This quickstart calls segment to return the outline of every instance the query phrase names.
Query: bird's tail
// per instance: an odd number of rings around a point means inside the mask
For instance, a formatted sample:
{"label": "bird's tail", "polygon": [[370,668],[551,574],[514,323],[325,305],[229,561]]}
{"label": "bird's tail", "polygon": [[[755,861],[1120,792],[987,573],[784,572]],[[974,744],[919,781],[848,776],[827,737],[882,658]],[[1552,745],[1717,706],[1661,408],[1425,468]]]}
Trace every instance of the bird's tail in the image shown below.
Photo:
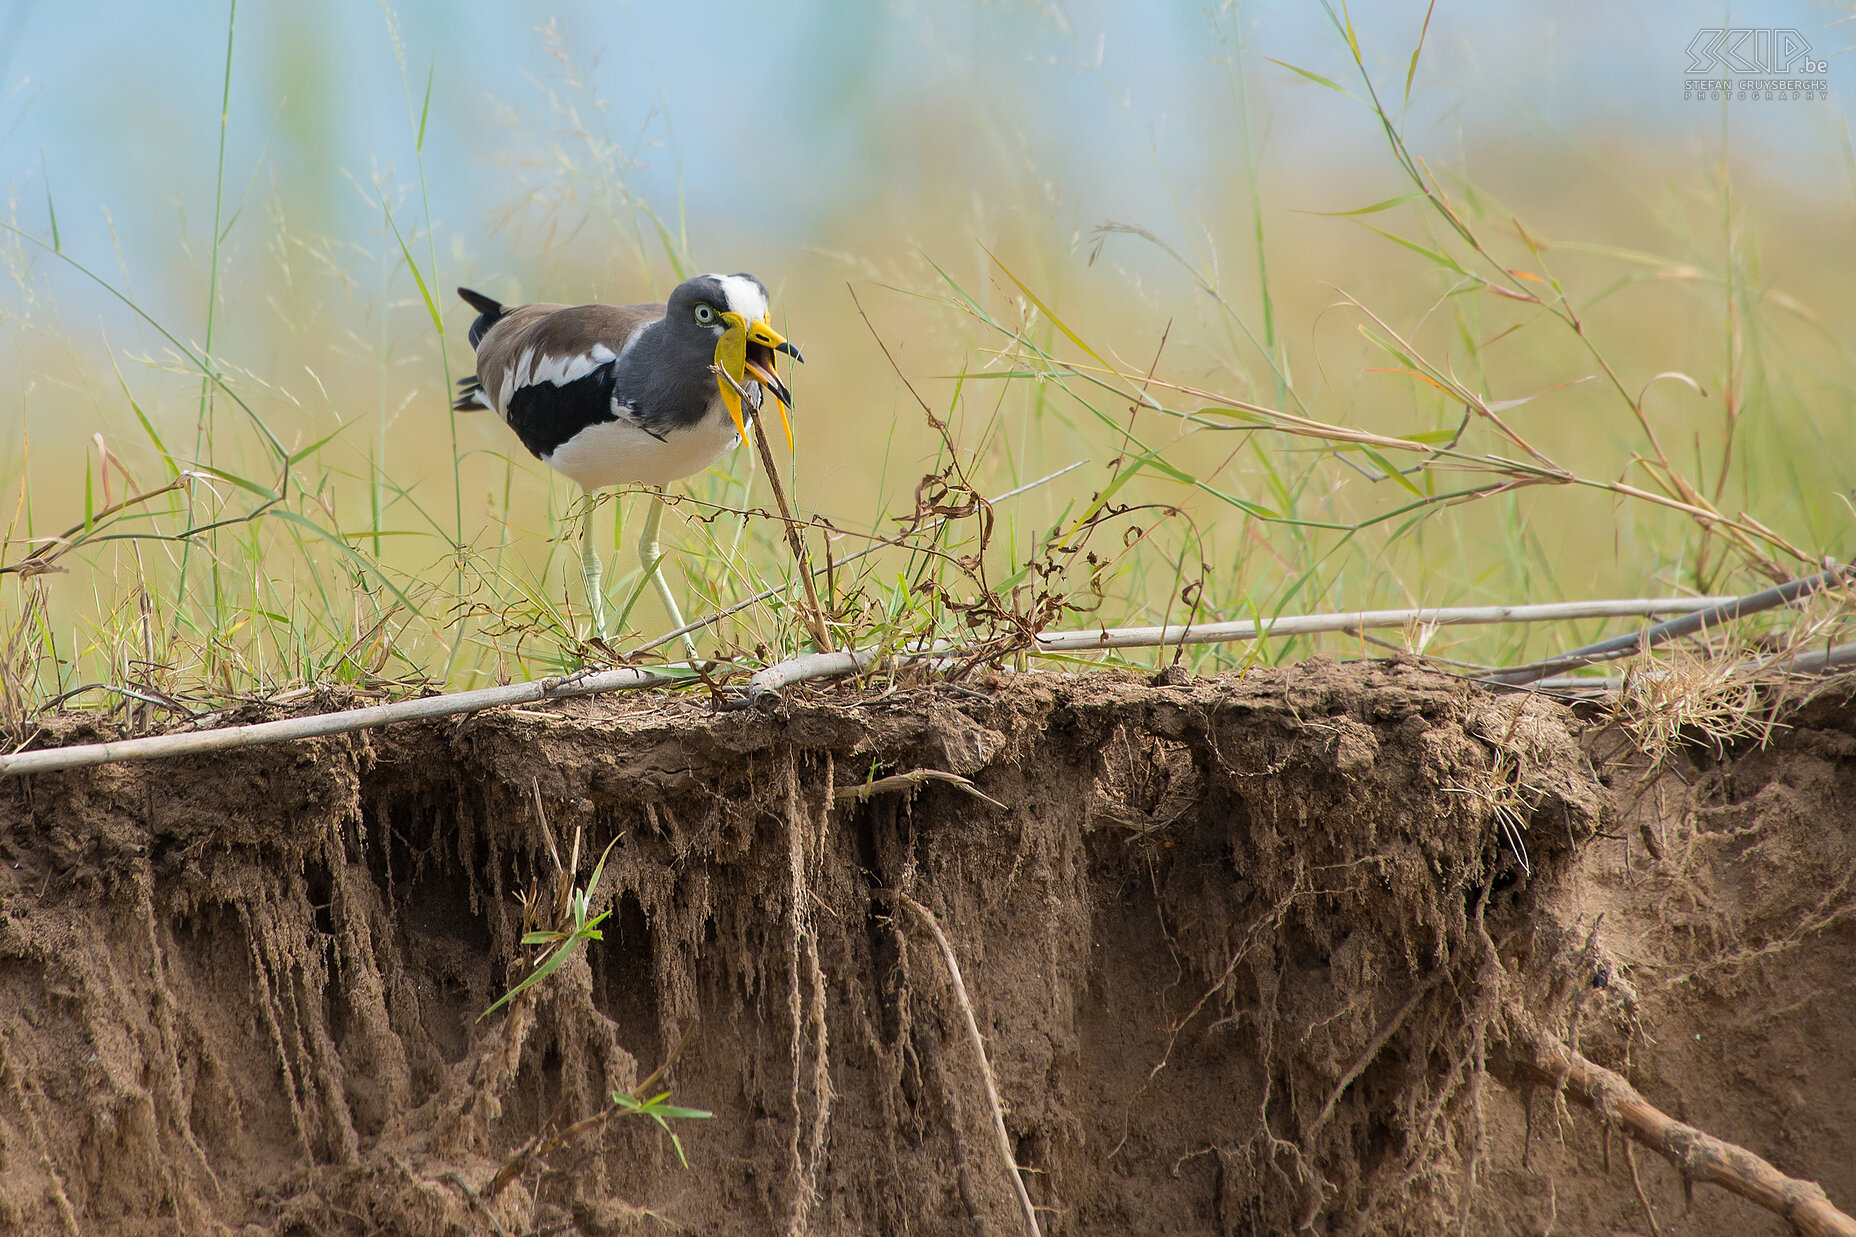
{"label": "bird's tail", "polygon": [[459,380],[458,384],[459,391],[453,406],[454,411],[461,412],[493,408],[478,376],[473,374]]}
{"label": "bird's tail", "polygon": [[457,294],[480,314],[469,329],[469,341],[474,348],[488,331],[505,314],[505,307],[498,302],[470,289],[458,287]]}

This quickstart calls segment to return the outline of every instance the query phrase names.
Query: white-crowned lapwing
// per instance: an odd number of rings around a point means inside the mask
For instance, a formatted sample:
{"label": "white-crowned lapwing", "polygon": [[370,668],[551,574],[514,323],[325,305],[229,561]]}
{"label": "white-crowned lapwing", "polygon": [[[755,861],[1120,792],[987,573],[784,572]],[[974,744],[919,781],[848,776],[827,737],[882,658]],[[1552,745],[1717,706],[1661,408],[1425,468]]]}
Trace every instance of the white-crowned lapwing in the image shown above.
{"label": "white-crowned lapwing", "polygon": [[[656,488],[701,471],[746,435],[745,417],[758,413],[764,388],[775,395],[790,443],[789,392],[776,373],[774,352],[804,359],[769,323],[768,291],[758,277],[744,274],[696,276],[677,286],[666,303],[622,306],[538,304],[509,307],[462,287],[458,294],[480,313],[468,332],[477,360],[476,374],[463,380],[456,408],[486,407],[500,414],[531,454],[591,491],[634,481]],[[663,573],[657,535],[663,502],[654,495],[638,546],[642,570],[653,582],[676,628],[685,623]],[[592,540],[590,504],[583,533],[583,572],[596,635],[607,635],[600,562]]]}

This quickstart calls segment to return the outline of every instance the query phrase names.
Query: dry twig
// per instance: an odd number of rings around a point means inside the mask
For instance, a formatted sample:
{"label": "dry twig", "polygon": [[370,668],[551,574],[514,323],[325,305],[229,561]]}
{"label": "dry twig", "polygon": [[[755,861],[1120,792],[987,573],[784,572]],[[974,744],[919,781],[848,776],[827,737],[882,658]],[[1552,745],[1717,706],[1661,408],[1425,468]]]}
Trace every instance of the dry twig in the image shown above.
{"label": "dry twig", "polygon": [[[647,652],[682,636],[709,626],[742,610],[779,595],[785,591],[785,585],[763,590],[687,623],[680,627],[656,637],[637,647],[636,653]],[[813,569],[812,575],[826,574],[832,568],[839,568],[882,550],[908,544],[909,537],[918,533],[932,533],[951,521],[955,517],[942,517],[896,537],[882,538],[867,547],[828,563],[826,567]],[[997,505],[1023,494],[1083,466],[1088,461],[1080,460],[1037,479],[986,500],[987,505]]]}
{"label": "dry twig", "polygon": [[[826,652],[832,650],[824,616],[813,582],[813,577],[799,524],[794,517],[779,476],[779,470],[768,440],[764,416],[758,413],[754,418],[754,435],[770,486],[780,512],[788,543],[796,563],[806,605],[802,618],[819,651]],[[735,386],[736,391],[746,400],[746,393],[724,369],[716,368],[717,373]]]}
{"label": "dry twig", "polygon": [[801,655],[765,668],[749,678],[746,703],[751,706],[760,704],[768,695],[776,695],[787,686],[800,682],[845,677],[860,673],[876,661],[877,653],[867,650],[854,652],[818,652]]}

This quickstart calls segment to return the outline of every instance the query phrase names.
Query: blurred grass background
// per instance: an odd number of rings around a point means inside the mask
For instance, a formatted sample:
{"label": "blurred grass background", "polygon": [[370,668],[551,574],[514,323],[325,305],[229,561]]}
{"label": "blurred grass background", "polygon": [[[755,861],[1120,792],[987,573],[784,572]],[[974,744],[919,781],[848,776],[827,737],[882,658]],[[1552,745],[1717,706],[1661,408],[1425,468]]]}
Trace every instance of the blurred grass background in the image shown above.
{"label": "blurred grass background", "polygon": [[[1824,57],[1841,50],[1848,9],[1833,5],[1461,6],[1153,5],[1026,3],[392,6],[69,6],[0,1],[0,153],[9,191],[0,302],[0,485],[8,512],[7,565],[60,549],[55,571],[0,575],[1,701],[13,721],[66,697],[76,704],[207,700],[335,680],[388,693],[529,677],[579,664],[586,619],[570,513],[577,498],[488,414],[449,415],[448,383],[471,370],[459,282],[507,300],[659,300],[684,272],[754,270],[773,289],[775,324],[799,344],[794,501],[844,531],[830,551],[843,558],[914,509],[917,481],[947,465],[945,445],[883,352],[940,416],[976,491],[997,494],[1083,462],[998,509],[986,580],[1007,596],[1038,547],[1095,510],[1096,597],[1076,564],[1066,586],[1094,611],[1056,625],[1157,623],[1344,609],[1732,591],[1760,584],[1758,565],[1687,515],[1594,485],[1674,492],[1638,461],[1653,431],[1670,465],[1729,520],[1745,512],[1798,554],[1759,544],[1769,574],[1852,553],[1856,420],[1850,256],[1856,173],[1836,58],[1830,100],[1683,102],[1685,48],[1704,25],[1792,26]],[[1440,435],[1465,419],[1451,377],[1583,485],[1524,488],[1372,522],[1474,478],[1442,465],[1396,477],[1357,450],[1181,418],[1207,402],[1172,391],[1161,410],[1085,382],[1101,361],[1121,371],[1387,436]],[[686,503],[667,524],[673,581],[692,616],[782,581],[792,569],[776,527]],[[866,559],[832,589],[850,637],[961,632],[959,570],[900,549]],[[1432,655],[1504,663],[1605,633],[1595,622],[1572,630],[1452,629],[1428,639]],[[705,649],[757,662],[801,647],[800,631],[780,603],[748,608],[705,635]],[[1187,650],[1199,668],[1378,648],[1339,636]],[[636,584],[624,499],[596,515],[621,611]],[[744,449],[682,492],[738,508],[754,471]],[[1362,67],[1422,177],[1406,176],[1362,87]],[[620,652],[665,626],[649,595],[629,610]],[[1462,443],[1484,456],[1519,454],[1477,420]],[[1427,186],[1486,246],[1484,265],[1430,201]],[[1492,272],[1537,301],[1487,291]],[[971,519],[945,544],[973,552]]]}

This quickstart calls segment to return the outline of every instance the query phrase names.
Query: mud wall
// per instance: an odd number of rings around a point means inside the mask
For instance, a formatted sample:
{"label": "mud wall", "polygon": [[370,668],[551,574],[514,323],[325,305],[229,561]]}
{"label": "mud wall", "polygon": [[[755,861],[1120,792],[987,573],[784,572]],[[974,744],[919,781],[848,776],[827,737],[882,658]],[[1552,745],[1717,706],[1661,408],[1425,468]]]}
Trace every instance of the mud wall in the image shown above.
{"label": "mud wall", "polygon": [[[1617,815],[1563,708],[1526,697],[1495,699],[1409,667],[1314,664],[1162,688],[1128,676],[1011,676],[976,685],[796,699],[767,714],[722,714],[666,697],[584,702],[159,765],[111,767],[0,784],[0,1226],[23,1232],[506,1233],[1014,1233],[1021,1229],[960,1012],[932,941],[891,891],[928,906],[953,942],[999,1084],[1007,1129],[1046,1233],[1439,1232],[1504,1191],[1529,1205],[1515,1095],[1498,1083],[1506,1003],[1628,1046],[1632,1013],[1611,988],[1591,997],[1597,945],[1568,895]],[[614,843],[592,909],[611,911],[598,941],[510,1010],[478,1016],[523,973],[524,899],[544,898],[578,834],[580,877]],[[689,1166],[650,1121],[625,1115],[546,1145],[675,1057],[659,1088],[715,1117],[675,1123]],[[840,790],[922,768],[965,776],[987,800],[943,780],[857,801]],[[1565,1114],[1562,1178],[1595,1141]],[[492,1198],[486,1186],[513,1159],[520,1168]]]}

